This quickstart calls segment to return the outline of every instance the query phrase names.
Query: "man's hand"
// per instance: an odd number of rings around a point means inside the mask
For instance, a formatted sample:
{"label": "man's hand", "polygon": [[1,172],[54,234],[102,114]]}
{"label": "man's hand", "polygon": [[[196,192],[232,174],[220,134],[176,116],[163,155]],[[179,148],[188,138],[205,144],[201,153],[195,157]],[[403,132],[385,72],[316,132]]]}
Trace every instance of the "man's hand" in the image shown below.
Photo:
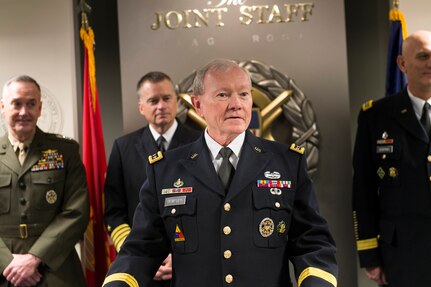
{"label": "man's hand", "polygon": [[365,272],[368,278],[374,281],[380,286],[384,286],[388,284],[386,278],[385,274],[382,267],[380,266],[376,266],[378,267],[371,267],[365,268]]}
{"label": "man's hand", "polygon": [[22,287],[28,287],[35,286],[40,280],[42,276],[37,269],[41,262],[40,258],[37,257],[31,254],[13,254],[13,259],[9,265],[4,269],[3,274],[7,281],[11,282],[13,286]]}
{"label": "man's hand", "polygon": [[171,255],[170,253],[159,268],[154,278],[154,280],[160,281],[163,280],[170,280],[172,277],[172,260]]}

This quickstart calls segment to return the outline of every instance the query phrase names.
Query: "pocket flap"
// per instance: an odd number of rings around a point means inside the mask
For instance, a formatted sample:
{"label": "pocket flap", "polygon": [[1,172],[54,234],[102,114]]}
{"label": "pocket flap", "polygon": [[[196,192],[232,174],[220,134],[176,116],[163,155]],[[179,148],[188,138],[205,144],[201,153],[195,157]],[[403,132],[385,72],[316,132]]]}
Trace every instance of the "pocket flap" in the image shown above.
{"label": "pocket flap", "polygon": [[[165,206],[162,212],[162,218],[171,217],[176,217],[186,215],[194,215],[196,212],[196,198],[191,196],[186,196],[184,202],[180,201],[180,204],[176,205],[173,205]],[[169,197],[165,197],[164,200],[165,200],[164,204],[167,202],[175,202],[175,197],[177,196],[171,196]]]}
{"label": "pocket flap", "polygon": [[11,175],[9,174],[1,174],[0,177],[0,187],[5,187],[10,185],[11,183]]}

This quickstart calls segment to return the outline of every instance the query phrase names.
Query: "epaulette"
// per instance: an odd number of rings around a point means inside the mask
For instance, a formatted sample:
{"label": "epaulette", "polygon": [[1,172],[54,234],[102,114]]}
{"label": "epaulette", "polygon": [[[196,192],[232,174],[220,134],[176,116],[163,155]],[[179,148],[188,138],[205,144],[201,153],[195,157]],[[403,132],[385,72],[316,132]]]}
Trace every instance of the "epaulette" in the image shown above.
{"label": "epaulette", "polygon": [[365,111],[373,107],[373,100],[370,100],[368,101],[363,104],[362,105],[362,111]]}
{"label": "epaulette", "polygon": [[158,151],[158,152],[152,155],[148,156],[149,163],[152,164],[163,159],[163,155],[161,151]]}
{"label": "epaulette", "polygon": [[305,150],[305,148],[295,144],[296,143],[292,143],[290,147],[290,151],[291,150],[300,154],[304,154]]}
{"label": "epaulette", "polygon": [[70,137],[66,137],[66,136],[60,134],[46,133],[46,135],[50,138],[54,140],[59,140],[65,142],[73,143],[77,143],[78,142],[74,139]]}

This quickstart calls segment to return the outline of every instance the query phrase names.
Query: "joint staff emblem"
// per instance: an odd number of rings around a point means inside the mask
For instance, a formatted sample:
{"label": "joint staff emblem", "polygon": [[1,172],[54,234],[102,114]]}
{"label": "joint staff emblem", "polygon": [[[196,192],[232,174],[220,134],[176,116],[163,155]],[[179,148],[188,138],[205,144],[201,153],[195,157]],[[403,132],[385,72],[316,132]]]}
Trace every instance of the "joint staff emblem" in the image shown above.
{"label": "joint staff emblem", "polygon": [[266,238],[272,235],[274,230],[274,223],[272,219],[267,217],[260,222],[259,227],[259,231],[262,236]]}

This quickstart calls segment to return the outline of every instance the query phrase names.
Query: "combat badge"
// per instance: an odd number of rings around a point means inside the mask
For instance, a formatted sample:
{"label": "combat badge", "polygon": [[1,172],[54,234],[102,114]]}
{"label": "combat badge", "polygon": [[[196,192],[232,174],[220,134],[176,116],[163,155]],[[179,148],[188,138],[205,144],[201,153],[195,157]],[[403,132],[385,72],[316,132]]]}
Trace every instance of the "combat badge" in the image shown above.
{"label": "combat badge", "polygon": [[281,235],[285,233],[286,231],[286,223],[284,221],[280,221],[277,226],[277,231],[279,235]]}
{"label": "combat badge", "polygon": [[267,217],[260,222],[259,227],[259,231],[262,236],[266,238],[272,235],[274,230],[274,223],[272,219]]}
{"label": "combat badge", "polygon": [[275,171],[274,172],[266,171],[264,174],[265,178],[272,179],[279,179],[281,176],[279,172]]}
{"label": "combat badge", "polygon": [[46,201],[50,204],[54,204],[57,200],[57,195],[55,191],[54,190],[50,190],[46,192]]}
{"label": "combat badge", "polygon": [[177,242],[181,242],[185,241],[185,239],[184,235],[180,229],[178,225],[176,225],[174,237],[174,241]]}

